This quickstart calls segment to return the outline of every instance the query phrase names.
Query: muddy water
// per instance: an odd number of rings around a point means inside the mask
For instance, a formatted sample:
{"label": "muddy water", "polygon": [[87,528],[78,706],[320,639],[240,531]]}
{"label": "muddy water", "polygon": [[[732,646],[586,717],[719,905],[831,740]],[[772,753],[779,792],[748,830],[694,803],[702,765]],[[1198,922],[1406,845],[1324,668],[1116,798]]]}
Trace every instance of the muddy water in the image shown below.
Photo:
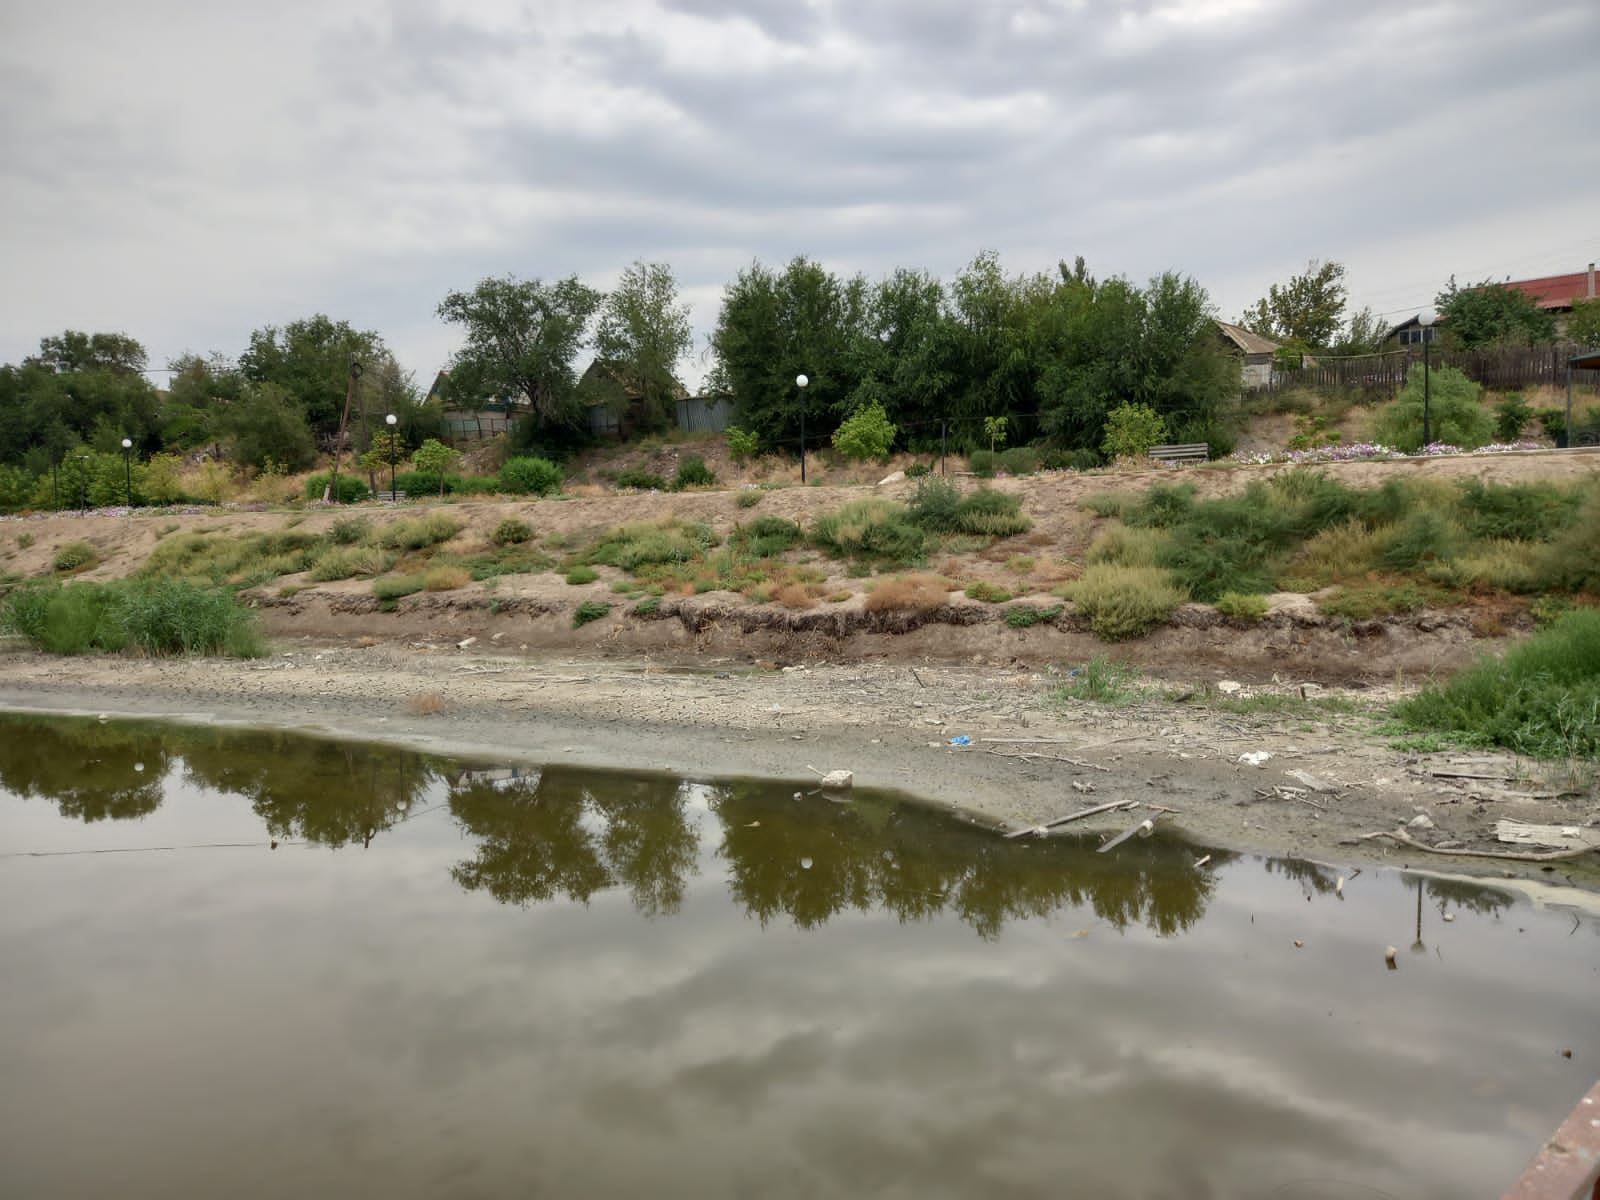
{"label": "muddy water", "polygon": [[1,717],[0,753],[0,1193],[10,1196],[1129,1196],[1301,1197],[1498,1195],[1600,1070],[1600,921],[1481,885],[1366,870],[1335,891],[1338,868],[1212,852],[1158,836],[1101,856],[1090,841],[1007,842],[881,794],[838,805],[796,786],[502,767],[267,734]]}

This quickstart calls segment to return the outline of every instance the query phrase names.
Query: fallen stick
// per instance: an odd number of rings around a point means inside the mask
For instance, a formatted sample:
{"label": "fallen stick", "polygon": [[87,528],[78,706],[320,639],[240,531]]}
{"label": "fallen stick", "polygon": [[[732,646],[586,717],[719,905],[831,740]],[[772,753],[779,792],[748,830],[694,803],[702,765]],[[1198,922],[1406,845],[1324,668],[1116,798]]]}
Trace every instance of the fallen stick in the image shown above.
{"label": "fallen stick", "polygon": [[1119,846],[1134,836],[1149,836],[1154,831],[1154,818],[1147,818],[1100,846],[1098,852],[1105,853]]}
{"label": "fallen stick", "polygon": [[983,737],[978,740],[983,743],[1000,744],[1059,744],[1063,745],[1070,744],[1072,739],[1051,737],[1031,738],[990,737]]}
{"label": "fallen stick", "polygon": [[1110,768],[1083,760],[1066,756],[1045,754],[1040,752],[1021,752],[1009,753],[998,750],[987,750],[983,752],[999,757],[1024,760],[1035,759],[1042,759],[1066,763],[1086,769],[1092,769],[1110,774]]}
{"label": "fallen stick", "polygon": [[1140,802],[1136,800],[1124,799],[1110,802],[1048,821],[1038,825],[1010,832],[1004,835],[1007,841],[1031,835],[1041,836],[1053,828],[1092,816],[1119,809],[1134,807]]}
{"label": "fallen stick", "polygon": [[1429,853],[1447,856],[1458,856],[1531,862],[1548,862],[1572,859],[1590,851],[1588,847],[1544,853],[1523,853],[1461,849],[1445,849],[1433,847],[1411,837],[1402,830],[1392,832],[1380,831],[1361,835],[1361,840],[1370,840],[1380,838],[1389,838]]}
{"label": "fallen stick", "polygon": [[1426,773],[1434,778],[1507,782],[1514,782],[1515,778],[1502,775],[1495,775],[1468,773],[1462,772],[1430,771]]}

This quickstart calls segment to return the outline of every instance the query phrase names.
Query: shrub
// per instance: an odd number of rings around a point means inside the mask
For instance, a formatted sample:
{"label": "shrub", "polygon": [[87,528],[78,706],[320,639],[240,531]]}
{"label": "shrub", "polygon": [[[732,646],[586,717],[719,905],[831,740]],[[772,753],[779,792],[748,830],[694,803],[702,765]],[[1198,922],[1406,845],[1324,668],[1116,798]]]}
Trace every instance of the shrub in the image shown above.
{"label": "shrub", "polygon": [[593,621],[601,619],[608,615],[611,606],[608,602],[596,600],[586,600],[579,605],[575,611],[573,621],[573,628],[578,628]]}
{"label": "shrub", "polygon": [[1218,597],[1215,606],[1221,614],[1231,619],[1253,623],[1262,620],[1266,615],[1269,607],[1267,599],[1264,595],[1250,593],[1226,592]]}
{"label": "shrub", "polygon": [[724,431],[731,459],[741,468],[756,454],[759,448],[759,437],[754,431],[747,431],[735,426],[730,426]]}
{"label": "shrub", "polygon": [[1368,620],[1378,616],[1414,612],[1426,607],[1429,595],[1417,587],[1407,584],[1388,586],[1379,583],[1339,587],[1332,594],[1318,598],[1317,607],[1326,615],[1353,621]]}
{"label": "shrub", "polygon": [[1116,703],[1126,698],[1132,690],[1137,674],[1135,669],[1115,662],[1103,655],[1095,655],[1082,667],[1070,671],[1069,682],[1056,692],[1057,699],[1087,700],[1103,703]]}
{"label": "shrub", "polygon": [[968,586],[965,590],[965,595],[969,598],[988,603],[1005,603],[1013,598],[1013,593],[1003,586],[984,581],[977,581]]}
{"label": "shrub", "polygon": [[[1455,368],[1436,367],[1431,370],[1429,409],[1430,435],[1434,443],[1443,443],[1463,448],[1475,448],[1487,444],[1493,435],[1493,422],[1479,405],[1480,387]],[[1422,365],[1414,365],[1408,370],[1407,382],[1399,397],[1379,415],[1374,431],[1376,441],[1407,453],[1415,453],[1422,449],[1424,398],[1424,373]]]}
{"label": "shrub", "polygon": [[565,581],[570,585],[581,585],[593,582],[597,579],[598,575],[592,566],[580,564],[569,569],[565,576]]}
{"label": "shrub", "polygon": [[818,517],[813,525],[813,536],[819,545],[837,555],[880,560],[896,564],[908,565],[921,561],[925,550],[923,530],[911,522],[905,505],[883,498],[870,498],[850,502],[836,512]]}
{"label": "shrub", "polygon": [[1010,476],[1028,476],[1038,472],[1040,464],[1040,452],[1030,447],[1015,447],[1000,452],[998,458],[998,466]]}
{"label": "shrub", "polygon": [[1063,611],[1060,605],[1042,609],[1026,605],[1020,605],[1007,610],[1005,618],[1007,625],[1012,628],[1027,628],[1039,623],[1052,621],[1059,617]]}
{"label": "shrub", "polygon": [[1041,464],[1044,469],[1056,471],[1064,470],[1083,471],[1093,470],[1103,465],[1103,459],[1098,452],[1090,448],[1063,449],[1059,448],[1051,448],[1044,451],[1041,457]]}
{"label": "shrub", "polygon": [[1584,496],[1578,490],[1545,483],[1500,485],[1468,479],[1460,484],[1460,502],[1467,530],[1474,538],[1506,538],[1532,542],[1550,540],[1571,526],[1576,518]]}
{"label": "shrub", "polygon": [[447,492],[454,495],[463,496],[488,495],[498,494],[503,490],[500,476],[449,476],[447,480]]}
{"label": "shrub", "polygon": [[665,491],[668,487],[667,481],[660,475],[641,469],[627,469],[616,475],[615,486],[621,489],[634,489],[642,491]]}
{"label": "shrub", "polygon": [[715,475],[706,465],[701,456],[686,456],[680,463],[672,485],[672,490],[679,491],[698,486],[707,487],[715,485],[716,481]]}
{"label": "shrub", "polygon": [[883,460],[889,455],[897,430],[881,404],[875,403],[859,409],[840,424],[832,435],[832,443],[835,449],[846,458],[854,461]]}
{"label": "shrub", "polygon": [[430,592],[453,590],[465,586],[473,581],[472,573],[464,567],[452,565],[442,565],[429,568],[422,576],[423,587]]}
{"label": "shrub", "polygon": [[1163,530],[1130,527],[1119,523],[1103,529],[1090,544],[1086,557],[1088,562],[1135,567],[1152,567],[1158,565],[1158,558],[1171,541],[1169,535]]}
{"label": "shrub", "polygon": [[932,575],[915,574],[880,581],[866,597],[864,608],[869,612],[886,611],[931,611],[947,604],[950,589],[948,581]]}
{"label": "shrub", "polygon": [[1127,457],[1143,458],[1152,447],[1163,442],[1167,433],[1164,419],[1148,406],[1125,403],[1107,413],[1101,449],[1108,459],[1114,460]]}
{"label": "shrub", "polygon": [[1021,512],[1021,497],[981,487],[961,500],[957,515],[957,529],[962,532],[999,538],[1011,536],[1028,531],[1032,526],[1031,520]]}
{"label": "shrub", "polygon": [[803,531],[797,523],[777,516],[765,516],[756,519],[747,526],[738,527],[734,536],[736,543],[748,554],[756,558],[765,558],[779,556],[804,537]]}
{"label": "shrub", "polygon": [[333,544],[344,546],[361,544],[367,540],[371,531],[371,523],[366,517],[348,517],[335,521],[329,531],[329,539]]}
{"label": "shrub", "polygon": [[739,508],[749,508],[759,504],[765,493],[759,489],[751,488],[738,492],[735,502]]}
{"label": "shrub", "polygon": [[961,507],[961,492],[955,484],[941,477],[927,476],[919,479],[915,493],[908,503],[907,510],[911,520],[924,529],[935,532],[953,532],[958,531]]}
{"label": "shrub", "polygon": [[904,474],[907,479],[918,479],[929,475],[931,471],[931,467],[927,464],[923,463],[912,463],[905,469]]}
{"label": "shrub", "polygon": [[60,573],[75,572],[91,568],[99,563],[100,559],[97,549],[88,542],[79,540],[67,543],[58,549],[52,560],[53,569]]}
{"label": "shrub", "polygon": [[1432,509],[1420,509],[1410,514],[1391,534],[1387,545],[1378,558],[1380,566],[1398,570],[1415,570],[1427,563],[1452,560],[1461,547],[1465,537],[1462,531],[1447,515]]}
{"label": "shrub", "polygon": [[461,521],[448,513],[436,511],[419,517],[401,519],[388,525],[378,534],[377,543],[384,548],[402,551],[416,551],[448,541],[460,532],[463,526]]}
{"label": "shrub", "polygon": [[376,547],[364,546],[333,547],[318,557],[310,569],[308,577],[316,582],[330,582],[360,576],[376,576],[390,569],[394,563],[394,556]]}
{"label": "shrub", "polygon": [[1523,430],[1533,416],[1533,410],[1524,400],[1520,392],[1510,392],[1494,407],[1495,440],[1502,443],[1511,443],[1519,440]]}
{"label": "shrub", "polygon": [[16,543],[19,549],[25,550],[31,547],[35,541],[35,534],[25,531],[18,534],[16,538]]}
{"label": "shrub", "polygon": [[500,488],[508,493],[546,495],[558,492],[566,475],[560,466],[543,458],[533,457],[514,457],[506,460],[501,469],[499,477]]}
{"label": "shrub", "polygon": [[100,584],[84,583],[27,587],[10,594],[0,606],[0,626],[22,635],[39,648],[51,653],[75,654],[93,651],[117,652],[131,645],[150,655],[218,653],[255,658],[264,651],[251,613],[239,606],[229,589],[203,586],[184,579],[129,579]]}
{"label": "shrub", "polygon": [[[413,461],[416,468],[415,474],[419,476],[431,476],[439,495],[443,495],[449,483],[447,473],[461,457],[460,451],[431,437],[424,440],[413,454]],[[420,492],[420,486],[414,487],[408,483],[405,488],[410,493]]]}
{"label": "shrub", "polygon": [[412,575],[388,575],[373,580],[372,591],[377,598],[383,601],[393,601],[422,591],[425,585],[422,576]]}
{"label": "shrub", "polygon": [[1600,609],[1579,609],[1566,614],[1498,658],[1483,658],[1442,686],[1431,687],[1396,706],[1396,716],[1413,728],[1448,733],[1478,744],[1500,745],[1516,752],[1546,758],[1600,758]]}
{"label": "shrub", "polygon": [[1063,586],[1062,593],[1072,601],[1097,635],[1107,640],[1121,640],[1139,636],[1169,619],[1174,610],[1188,599],[1187,594],[1172,582],[1165,571],[1148,567],[1123,567],[1100,564],[1090,566],[1079,579]]}
{"label": "shrub", "polygon": [[533,535],[533,529],[526,521],[515,517],[506,517],[498,523],[491,536],[491,541],[498,546],[517,545],[529,541]]}
{"label": "shrub", "polygon": [[636,603],[631,611],[637,616],[648,616],[656,614],[660,607],[661,601],[659,596],[651,595],[643,598]]}
{"label": "shrub", "polygon": [[613,528],[601,536],[588,551],[589,560],[631,572],[645,565],[685,563],[703,554],[717,544],[717,539],[709,526],[698,523],[682,523],[669,518],[653,522],[636,522]]}
{"label": "shrub", "polygon": [[[343,504],[355,503],[368,495],[367,484],[357,475],[342,471],[339,475],[336,502]],[[305,484],[305,498],[309,500],[321,501],[328,487],[332,472],[321,472],[310,475]]]}
{"label": "shrub", "polygon": [[773,596],[774,601],[787,609],[810,609],[816,607],[818,600],[818,590],[816,585],[796,582],[782,585]]}
{"label": "shrub", "polygon": [[993,478],[996,473],[998,462],[998,455],[993,450],[973,450],[968,457],[968,469],[975,475],[983,479]]}
{"label": "shrub", "polygon": [[1079,503],[1079,507],[1100,517],[1112,517],[1121,518],[1134,502],[1132,498],[1124,493],[1110,492],[1101,492],[1086,496]]}
{"label": "shrub", "polygon": [[1149,489],[1141,500],[1124,510],[1121,515],[1128,524],[1147,528],[1163,528],[1179,524],[1189,517],[1195,506],[1195,488],[1191,482],[1178,485],[1155,484]]}
{"label": "shrub", "polygon": [[1323,530],[1305,542],[1292,563],[1293,573],[1310,585],[1307,590],[1325,586],[1340,580],[1358,578],[1372,569],[1387,535],[1384,530],[1368,528],[1359,518],[1350,518],[1346,522]]}

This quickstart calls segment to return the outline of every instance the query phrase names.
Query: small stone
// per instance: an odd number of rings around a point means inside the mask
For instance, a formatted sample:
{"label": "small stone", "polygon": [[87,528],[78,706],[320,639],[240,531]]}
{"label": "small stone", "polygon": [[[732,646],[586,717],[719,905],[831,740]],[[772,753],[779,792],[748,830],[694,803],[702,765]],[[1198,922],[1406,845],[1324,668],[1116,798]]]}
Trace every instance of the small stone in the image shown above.
{"label": "small stone", "polygon": [[1435,828],[1435,824],[1427,814],[1417,814],[1408,824],[1410,828],[1425,830],[1430,830]]}

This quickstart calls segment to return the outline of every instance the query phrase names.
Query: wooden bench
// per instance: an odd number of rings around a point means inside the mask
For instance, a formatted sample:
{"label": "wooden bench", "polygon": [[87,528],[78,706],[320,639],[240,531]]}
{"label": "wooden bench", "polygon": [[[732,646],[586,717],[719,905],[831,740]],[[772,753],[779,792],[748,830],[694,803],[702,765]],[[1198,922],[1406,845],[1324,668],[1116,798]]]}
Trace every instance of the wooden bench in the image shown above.
{"label": "wooden bench", "polygon": [[392,492],[387,488],[383,488],[369,494],[370,499],[387,503],[392,501],[397,504],[405,501],[407,494],[403,489],[398,489]]}
{"label": "wooden bench", "polygon": [[1149,457],[1163,463],[1176,464],[1190,464],[1205,463],[1209,461],[1209,450],[1206,442],[1196,444],[1178,444],[1152,446],[1148,452]]}

